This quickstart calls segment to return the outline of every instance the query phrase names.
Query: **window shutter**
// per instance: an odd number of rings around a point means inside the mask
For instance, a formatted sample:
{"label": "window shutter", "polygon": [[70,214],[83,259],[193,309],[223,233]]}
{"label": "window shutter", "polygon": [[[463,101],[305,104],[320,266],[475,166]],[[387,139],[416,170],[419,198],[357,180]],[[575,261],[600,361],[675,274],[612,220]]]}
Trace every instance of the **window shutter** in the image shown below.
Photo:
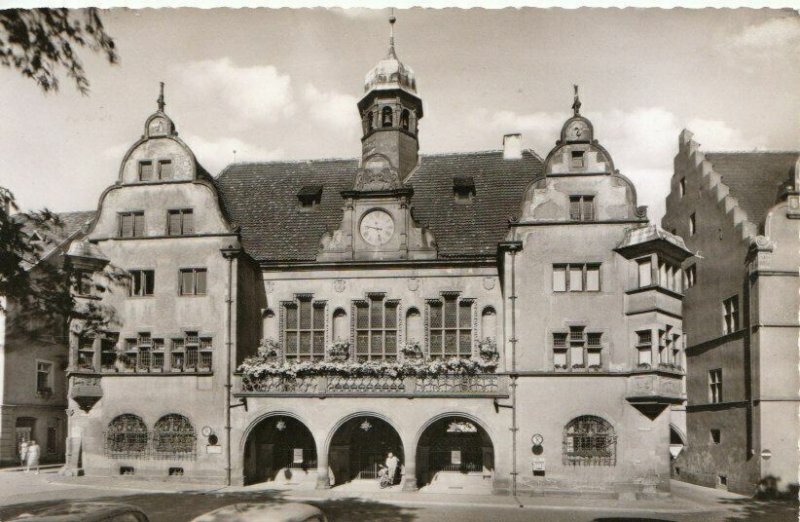
{"label": "window shutter", "polygon": [[144,234],[144,213],[135,213],[133,216],[133,237],[142,237]]}
{"label": "window shutter", "polygon": [[594,220],[594,206],[593,197],[585,196],[582,202],[582,217],[584,221],[590,221]]}
{"label": "window shutter", "polygon": [[170,210],[168,218],[168,235],[172,236],[181,235],[181,216],[180,211]]}
{"label": "window shutter", "polygon": [[121,214],[120,217],[121,226],[120,227],[120,237],[133,237],[133,216],[130,214]]}
{"label": "window shutter", "polygon": [[185,235],[194,234],[193,217],[193,210],[187,210],[183,212],[182,233]]}

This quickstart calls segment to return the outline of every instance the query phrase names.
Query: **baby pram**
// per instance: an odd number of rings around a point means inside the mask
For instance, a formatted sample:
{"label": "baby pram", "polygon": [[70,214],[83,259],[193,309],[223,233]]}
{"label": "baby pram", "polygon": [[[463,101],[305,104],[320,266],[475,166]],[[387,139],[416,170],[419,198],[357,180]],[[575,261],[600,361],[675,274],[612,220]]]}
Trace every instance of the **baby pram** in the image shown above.
{"label": "baby pram", "polygon": [[388,470],[385,466],[381,466],[378,472],[379,484],[381,489],[383,489],[393,485],[393,481],[390,475]]}

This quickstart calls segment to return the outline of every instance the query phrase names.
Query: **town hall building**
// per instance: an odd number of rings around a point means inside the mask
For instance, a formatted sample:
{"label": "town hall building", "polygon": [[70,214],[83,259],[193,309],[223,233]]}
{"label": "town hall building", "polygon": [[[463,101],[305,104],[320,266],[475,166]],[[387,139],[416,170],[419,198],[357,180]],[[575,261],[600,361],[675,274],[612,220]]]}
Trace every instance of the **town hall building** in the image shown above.
{"label": "town hall building", "polygon": [[399,459],[394,489],[508,494],[580,489],[626,496],[669,491],[671,406],[683,402],[682,264],[691,255],[680,238],[649,222],[631,181],[622,174],[581,109],[577,88],[556,145],[545,157],[521,148],[519,135],[506,135],[503,150],[431,155],[419,154],[423,105],[412,69],[398,59],[392,38],[387,55],[366,76],[364,93],[354,110],[363,123],[361,158],[232,164],[214,177],[199,164],[166,112],[163,90],[157,110],[144,121],[144,134],[123,157],[117,179],[102,194],[95,215],[68,255],[90,278],[121,269],[128,282],[98,296],[89,284],[79,299],[101,300],[115,309],[120,320],[100,336],[72,335],[68,360],[69,392],[66,473],[244,484],[264,482],[286,487],[335,488],[375,483],[389,452]]}

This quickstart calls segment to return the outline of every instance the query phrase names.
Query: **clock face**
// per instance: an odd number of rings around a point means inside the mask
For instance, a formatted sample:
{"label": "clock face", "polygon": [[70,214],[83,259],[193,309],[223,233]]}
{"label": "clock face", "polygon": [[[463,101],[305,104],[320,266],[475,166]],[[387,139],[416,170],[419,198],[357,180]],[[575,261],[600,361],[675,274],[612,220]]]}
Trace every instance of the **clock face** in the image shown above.
{"label": "clock face", "polygon": [[374,210],[363,216],[360,225],[360,231],[361,235],[366,242],[371,245],[376,246],[384,245],[392,238],[394,231],[394,222],[391,216],[387,212],[380,210]]}

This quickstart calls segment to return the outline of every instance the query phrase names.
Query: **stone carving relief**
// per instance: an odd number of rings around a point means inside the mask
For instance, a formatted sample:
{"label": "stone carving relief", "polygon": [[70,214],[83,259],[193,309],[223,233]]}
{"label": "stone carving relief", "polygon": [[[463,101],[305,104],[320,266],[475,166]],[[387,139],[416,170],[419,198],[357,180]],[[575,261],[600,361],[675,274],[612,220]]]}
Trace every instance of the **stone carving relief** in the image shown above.
{"label": "stone carving relief", "polygon": [[483,281],[483,287],[487,290],[492,290],[495,286],[495,282],[494,278],[490,277],[485,277]]}
{"label": "stone carving relief", "polygon": [[342,293],[346,288],[346,281],[343,279],[336,279],[334,282],[334,290],[338,293]]}
{"label": "stone carving relief", "polygon": [[398,172],[387,158],[377,154],[365,159],[363,166],[357,171],[354,187],[356,191],[372,191],[397,189],[402,187]]}
{"label": "stone carving relief", "polygon": [[418,278],[409,278],[407,282],[407,285],[409,290],[414,292],[418,290],[420,285],[419,280]]}

